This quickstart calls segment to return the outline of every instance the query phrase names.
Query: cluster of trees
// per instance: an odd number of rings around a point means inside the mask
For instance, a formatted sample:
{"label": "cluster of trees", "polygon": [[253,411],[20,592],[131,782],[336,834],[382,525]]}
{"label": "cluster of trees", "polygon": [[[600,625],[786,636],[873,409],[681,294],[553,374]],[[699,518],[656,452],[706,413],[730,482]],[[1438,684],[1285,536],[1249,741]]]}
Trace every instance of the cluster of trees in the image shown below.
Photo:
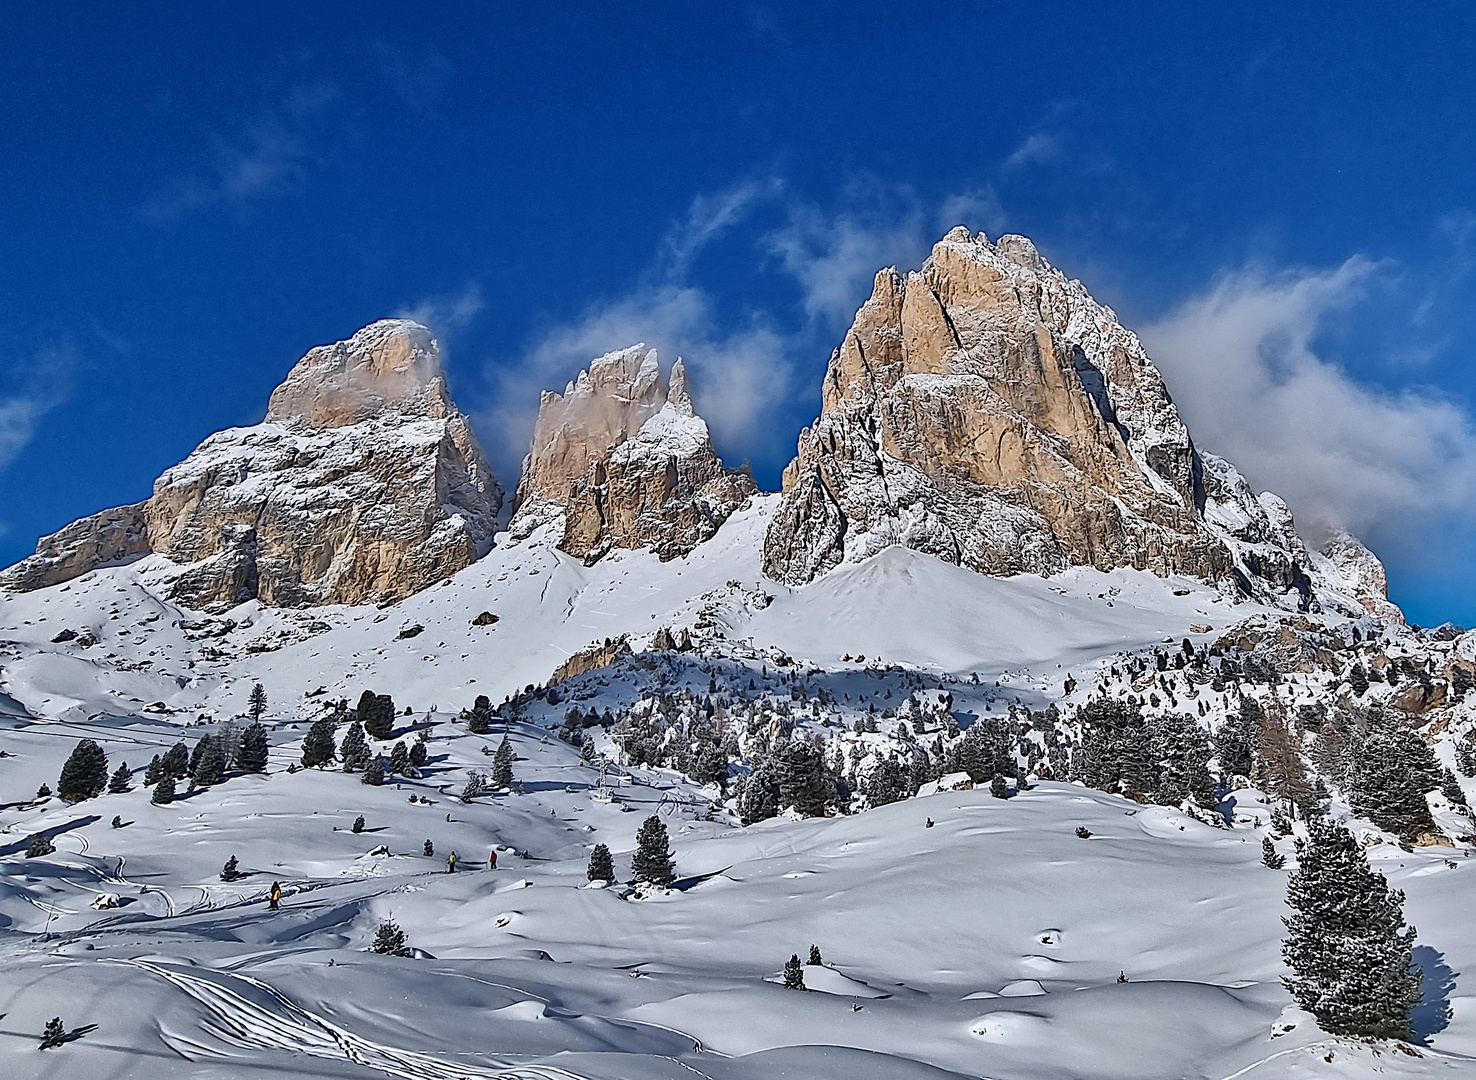
{"label": "cluster of trees", "polygon": [[[165,805],[174,799],[177,781],[188,777],[201,787],[222,783],[232,770],[245,773],[263,773],[267,767],[268,739],[265,728],[257,719],[237,735],[233,731],[202,735],[192,749],[181,741],[164,753],[154,755],[145,771],[144,784],[155,789],[152,800]],[[109,793],[118,794],[132,790],[132,771],[124,761],[109,776],[107,756],[98,743],[89,738],[79,741],[63,766],[57,789],[59,797],[73,803]]]}
{"label": "cluster of trees", "polygon": [[[636,849],[632,857],[632,872],[636,882],[667,886],[674,880],[673,858],[667,829],[658,816],[652,814],[643,821],[636,834]],[[606,844],[597,844],[591,853],[587,870],[587,879],[592,882],[614,883],[615,877],[612,856]]]}
{"label": "cluster of trees", "polygon": [[[359,772],[362,783],[378,786],[393,775],[416,776],[429,757],[423,733],[411,741],[397,740],[387,755],[371,746],[371,741],[383,742],[393,738],[395,709],[392,698],[365,690],[351,721],[345,702],[339,702],[334,712],[313,722],[303,740],[300,762],[304,768],[321,768],[340,763],[345,772]],[[341,743],[336,738],[337,726],[345,723],[349,724]]]}
{"label": "cluster of trees", "polygon": [[1205,809],[1214,809],[1218,803],[1216,787],[1209,765],[1214,752],[1209,737],[1193,718],[1176,712],[1146,717],[1136,701],[1098,697],[1084,705],[1078,715],[1082,739],[1071,755],[1071,777],[1097,789],[1150,799],[1160,804],[1178,806],[1188,800]]}

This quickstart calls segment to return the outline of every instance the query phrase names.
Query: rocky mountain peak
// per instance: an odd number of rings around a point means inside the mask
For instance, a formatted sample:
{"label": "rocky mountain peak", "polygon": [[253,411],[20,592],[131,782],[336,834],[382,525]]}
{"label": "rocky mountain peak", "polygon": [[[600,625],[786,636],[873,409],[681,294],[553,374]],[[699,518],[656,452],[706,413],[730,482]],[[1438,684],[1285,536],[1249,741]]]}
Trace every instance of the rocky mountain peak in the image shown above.
{"label": "rocky mountain peak", "polygon": [[106,563],[159,553],[175,565],[173,596],[191,608],[227,607],[253,598],[278,607],[399,600],[463,568],[489,549],[503,495],[465,416],[457,410],[446,389],[437,345],[427,328],[402,319],[374,323],[344,341],[315,348],[300,360],[273,394],[263,424],[216,433],[156,481],[150,499],[79,520],[38,543],[36,554],[1,574],[0,585],[25,590],[65,581]]}
{"label": "rocky mountain peak", "polygon": [[1234,583],[1259,598],[1306,607],[1316,604],[1313,557],[1296,536],[1288,513],[1250,494],[1237,472],[1218,481],[1220,505],[1237,507],[1253,535],[1236,540],[1226,525],[1236,514],[1206,515],[1206,469],[1160,375],[1136,336],[1081,285],[1049,264],[1028,238],[1007,235],[994,242],[959,227],[946,234],[917,272],[883,269],[826,369],[820,417],[800,435],[797,455],[784,473],[784,496],[766,535],[764,563],[767,574],[790,585],[806,582],[837,564],[861,560],[897,543],[988,574],[1053,573],[1075,564],[1105,570],[1128,567]]}
{"label": "rocky mountain peak", "polygon": [[270,397],[266,421],[281,423],[299,421],[318,429],[346,426],[393,412],[411,416],[442,418],[454,411],[442,371],[439,347],[428,328],[412,321],[395,319],[374,322],[343,341],[314,348],[298,361]]}
{"label": "rocky mountain peak", "polygon": [[543,393],[532,445],[524,463],[510,532],[514,539],[525,538],[543,526],[562,524],[559,548],[592,563],[614,548],[650,548],[666,559],[685,553],[710,536],[757,489],[749,473],[726,469],[713,448],[707,426],[694,409],[687,369],[679,357],[667,381],[661,378],[656,351],[639,344],[598,358],[559,394]]}

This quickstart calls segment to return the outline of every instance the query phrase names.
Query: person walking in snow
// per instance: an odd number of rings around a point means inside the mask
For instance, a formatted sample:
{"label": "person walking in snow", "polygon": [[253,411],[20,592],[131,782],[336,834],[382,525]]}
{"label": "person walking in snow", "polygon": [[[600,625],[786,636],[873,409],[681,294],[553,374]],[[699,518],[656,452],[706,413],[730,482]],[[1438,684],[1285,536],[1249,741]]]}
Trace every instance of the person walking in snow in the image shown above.
{"label": "person walking in snow", "polygon": [[489,858],[489,869],[495,871],[497,867],[497,851],[492,848]]}
{"label": "person walking in snow", "polygon": [[280,882],[274,881],[269,892],[269,910],[275,911],[279,909],[279,905],[282,894],[282,889]]}
{"label": "person walking in snow", "polygon": [[456,868],[456,864],[458,860],[458,854],[453,850],[448,857],[448,864],[447,873],[454,873]]}

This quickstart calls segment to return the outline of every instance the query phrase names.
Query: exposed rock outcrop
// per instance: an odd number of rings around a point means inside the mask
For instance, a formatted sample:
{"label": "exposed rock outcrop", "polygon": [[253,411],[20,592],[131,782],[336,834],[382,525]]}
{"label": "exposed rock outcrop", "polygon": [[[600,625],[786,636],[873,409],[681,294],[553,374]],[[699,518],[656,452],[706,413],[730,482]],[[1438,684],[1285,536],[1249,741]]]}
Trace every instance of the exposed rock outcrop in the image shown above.
{"label": "exposed rock outcrop", "polygon": [[1319,553],[1323,558],[1322,570],[1326,576],[1338,582],[1344,592],[1352,597],[1371,614],[1381,619],[1404,623],[1402,611],[1389,600],[1386,571],[1381,561],[1357,538],[1343,530],[1334,530],[1319,544]]}
{"label": "exposed rock outcrop", "polygon": [[684,363],[678,358],[668,385],[661,380],[656,352],[639,345],[598,358],[559,394],[543,392],[532,446],[524,465],[510,532],[515,539],[525,537],[541,526],[562,522],[561,550],[592,563],[614,548],[650,548],[664,560],[686,554],[717,531],[721,524],[757,490],[748,471],[726,469],[716,454],[705,422],[694,412]]}
{"label": "exposed rock outcrop", "polygon": [[1297,536],[1287,509],[1274,495],[1256,496],[1230,465],[1199,456],[1158,372],[1133,334],[1080,284],[1049,265],[1024,237],[1004,236],[995,244],[960,227],[947,234],[918,272],[881,271],[825,375],[820,418],[800,435],[797,455],[784,473],[784,496],[765,537],[764,570],[776,580],[799,585],[843,562],[859,561],[898,543],[988,574],[1053,573],[1070,566],[1127,567],[1237,584],[1244,594],[1309,611],[1328,601],[1345,607],[1338,582],[1320,581],[1314,557]]}
{"label": "exposed rock outcrop", "polygon": [[403,598],[466,566],[489,548],[503,494],[468,423],[448,395],[436,343],[425,326],[389,319],[365,328],[346,341],[310,350],[272,395],[263,424],[218,432],[156,481],[153,496],[146,502],[88,517],[41,541],[35,555],[5,572],[0,586],[31,589],[65,580],[108,562],[155,551],[182,566],[173,584],[175,598],[194,608],[253,599],[276,606],[378,602]]}

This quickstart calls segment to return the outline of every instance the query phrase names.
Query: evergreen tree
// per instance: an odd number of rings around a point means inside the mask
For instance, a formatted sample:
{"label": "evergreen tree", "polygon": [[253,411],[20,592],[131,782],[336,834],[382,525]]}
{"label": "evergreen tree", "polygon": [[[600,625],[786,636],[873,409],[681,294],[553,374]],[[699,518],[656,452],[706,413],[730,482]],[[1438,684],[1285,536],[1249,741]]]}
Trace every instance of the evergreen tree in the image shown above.
{"label": "evergreen tree", "polygon": [[1453,805],[1460,807],[1468,807],[1468,802],[1462,787],[1456,777],[1449,769],[1444,769],[1441,791],[1445,798]]}
{"label": "evergreen tree", "polygon": [[1155,788],[1148,728],[1139,706],[1120,700],[1098,696],[1083,706],[1079,716],[1083,731],[1081,754],[1081,776],[1086,785],[1102,790],[1130,794],[1147,793]]}
{"label": "evergreen tree", "polygon": [[1426,779],[1417,762],[1411,760],[1406,742],[1399,733],[1382,725],[1366,734],[1354,760],[1350,775],[1352,804],[1355,811],[1373,821],[1380,828],[1409,838],[1433,827],[1423,784]]}
{"label": "evergreen tree", "polygon": [[301,762],[304,767],[321,767],[332,763],[335,759],[334,720],[326,717],[313,722],[304,739],[301,756]]}
{"label": "evergreen tree", "polygon": [[793,954],[784,967],[783,984],[786,989],[802,991],[806,990],[803,969],[797,954]]}
{"label": "evergreen tree", "polygon": [[807,966],[821,966],[823,962],[819,945],[811,944],[809,952],[809,958],[807,962]]}
{"label": "evergreen tree", "polygon": [[189,763],[190,759],[190,751],[183,741],[177,743],[164,755],[163,764],[168,774],[177,780],[190,775]]}
{"label": "evergreen tree", "polygon": [[1476,777],[1476,727],[1463,736],[1456,746],[1455,755],[1457,767],[1461,774],[1468,778]]}
{"label": "evergreen tree", "polygon": [[1007,799],[1010,795],[1009,787],[1007,779],[1001,774],[996,774],[990,785],[990,792],[993,797],[1000,799]]}
{"label": "evergreen tree", "polygon": [[370,755],[367,742],[361,721],[355,720],[350,725],[338,749],[338,756],[342,763],[343,770],[347,772],[361,770],[367,765]]}
{"label": "evergreen tree", "polygon": [[430,839],[425,839],[423,847],[423,855],[426,857],[434,857],[434,845]]}
{"label": "evergreen tree", "polygon": [[66,1041],[67,1034],[62,1021],[60,1017],[54,1017],[45,1024],[39,1048],[43,1050],[59,1047]]}
{"label": "evergreen tree", "polygon": [[403,775],[410,766],[409,755],[409,750],[404,742],[396,742],[392,750],[387,767],[389,774],[394,775]]}
{"label": "evergreen tree", "polygon": [[359,701],[358,718],[363,725],[364,733],[371,739],[381,741],[389,739],[392,735],[395,716],[395,708],[391,697],[387,695],[376,695],[366,690]]}
{"label": "evergreen tree", "polygon": [[641,825],[636,835],[637,849],[633,857],[632,868],[637,882],[648,882],[658,885],[669,885],[673,878],[672,857],[669,848],[668,834],[665,826],[656,815],[650,815]]}
{"label": "evergreen tree", "polygon": [[379,925],[371,947],[372,952],[389,955],[406,955],[408,951],[405,933],[395,922],[387,920]]}
{"label": "evergreen tree", "polygon": [[1315,1015],[1321,1027],[1332,1034],[1404,1039],[1410,1033],[1410,1014],[1421,997],[1421,974],[1410,958],[1416,930],[1404,927],[1403,892],[1390,890],[1383,875],[1370,869],[1362,849],[1351,833],[1324,816],[1308,820],[1308,838],[1296,842],[1298,866],[1288,879],[1287,902],[1294,912],[1283,920],[1289,932],[1282,954],[1292,973],[1282,981],[1299,1006]]}
{"label": "evergreen tree", "polygon": [[510,789],[513,783],[513,774],[512,765],[514,754],[508,737],[505,733],[497,748],[494,756],[491,781],[494,788]]}
{"label": "evergreen tree", "polygon": [[869,807],[873,808],[897,802],[909,797],[910,793],[907,789],[909,785],[898,762],[890,757],[883,757],[874,764],[861,783],[861,789]]}
{"label": "evergreen tree", "polygon": [[587,872],[588,881],[601,881],[614,883],[614,869],[610,851],[605,844],[597,844],[593,850],[590,857]]}
{"label": "evergreen tree", "polygon": [[25,853],[27,858],[40,858],[55,852],[56,848],[49,838],[42,834],[33,834],[29,839]]}
{"label": "evergreen tree", "polygon": [[1227,779],[1234,776],[1250,777],[1253,773],[1257,739],[1263,712],[1258,702],[1252,697],[1242,697],[1236,711],[1225,718],[1215,735],[1214,742],[1221,773]]}
{"label": "evergreen tree", "polygon": [[740,820],[746,825],[774,817],[779,812],[779,778],[777,768],[772,758],[767,756],[754,763],[744,783],[739,803]]}
{"label": "evergreen tree", "polygon": [[161,755],[155,754],[145,771],[144,786],[153,786],[165,773],[165,767]]}
{"label": "evergreen tree", "polygon": [[241,876],[238,866],[238,861],[236,856],[232,855],[224,865],[220,873],[220,879],[224,882],[230,883],[238,880]]}
{"label": "evergreen tree", "polygon": [[412,742],[409,753],[410,764],[417,768],[424,766],[428,756],[425,738],[423,734]]}
{"label": "evergreen tree", "polygon": [[489,698],[484,695],[478,695],[475,700],[467,719],[469,733],[483,735],[490,733],[492,723],[493,711]]}
{"label": "evergreen tree", "polygon": [[254,722],[259,722],[263,716],[267,703],[267,697],[263,685],[257,681],[250,692],[248,712]]}
{"label": "evergreen tree", "polygon": [[69,803],[73,803],[101,795],[107,787],[109,777],[106,755],[96,741],[84,738],[76,746],[64,764],[58,784],[57,792],[61,798]]}
{"label": "evergreen tree", "polygon": [[155,784],[153,793],[151,797],[151,802],[157,805],[169,805],[175,797],[175,780],[172,775],[166,774]]}
{"label": "evergreen tree", "polygon": [[363,815],[358,815],[352,825],[351,830],[352,834],[358,834],[362,833],[365,827],[365,819]]}
{"label": "evergreen tree", "polygon": [[810,743],[792,740],[781,745],[773,755],[779,781],[779,803],[782,808],[792,807],[803,816],[823,816],[834,792],[825,772],[823,759],[819,750]]}
{"label": "evergreen tree", "polygon": [[268,756],[268,741],[266,729],[260,722],[255,722],[246,728],[242,734],[236,756],[235,767],[245,773],[261,773],[266,771]]}
{"label": "evergreen tree", "polygon": [[361,783],[372,786],[381,786],[385,779],[385,760],[383,754],[376,754],[365,767],[361,775]]}
{"label": "evergreen tree", "polygon": [[39,800],[45,800],[50,798],[53,794],[50,788],[47,784],[43,783],[37,790],[36,798]]}
{"label": "evergreen tree", "polygon": [[1218,804],[1215,783],[1208,766],[1213,751],[1208,735],[1190,716],[1170,712],[1149,721],[1150,743],[1156,768],[1156,783],[1152,799],[1160,805],[1179,806],[1188,798],[1203,809],[1213,810]]}
{"label": "evergreen tree", "polygon": [[1275,870],[1283,869],[1286,858],[1277,851],[1271,837],[1263,837],[1262,846],[1262,864],[1268,868]]}
{"label": "evergreen tree", "polygon": [[131,777],[131,771],[124,761],[113,774],[108,786],[108,793],[125,793],[132,790]]}
{"label": "evergreen tree", "polygon": [[192,778],[196,778],[201,760],[209,749],[214,741],[211,734],[207,733],[202,735],[191,752],[188,764],[188,775]]}
{"label": "evergreen tree", "polygon": [[1262,711],[1257,741],[1256,777],[1260,787],[1274,798],[1293,810],[1306,802],[1310,787],[1299,742],[1290,729],[1286,710],[1279,698],[1272,696],[1268,706]]}
{"label": "evergreen tree", "polygon": [[220,740],[204,736],[201,741],[204,749],[195,763],[193,777],[196,783],[202,786],[210,786],[224,781],[225,764]]}

